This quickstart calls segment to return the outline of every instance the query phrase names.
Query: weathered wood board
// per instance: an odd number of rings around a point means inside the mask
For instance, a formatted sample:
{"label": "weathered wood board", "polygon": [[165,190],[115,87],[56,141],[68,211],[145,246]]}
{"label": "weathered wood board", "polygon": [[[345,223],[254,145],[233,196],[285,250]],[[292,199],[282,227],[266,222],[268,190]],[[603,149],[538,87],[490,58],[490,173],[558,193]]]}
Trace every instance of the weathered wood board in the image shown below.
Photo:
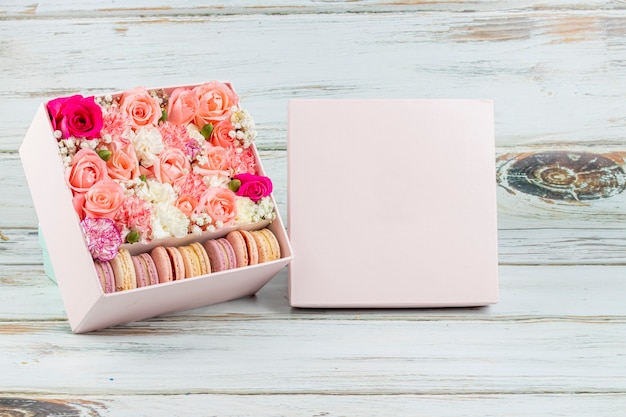
{"label": "weathered wood board", "polygon": [[[600,416],[619,415],[626,404],[626,279],[626,214],[626,105],[626,3],[619,1],[355,1],[235,0],[231,2],[181,0],[175,4],[158,1],[17,0],[0,6],[0,228],[7,240],[0,240],[0,415],[117,416],[121,415],[326,416],[354,415],[519,416],[539,415]],[[213,79],[231,80],[257,122],[258,142],[265,169],[275,181],[275,196],[284,219],[287,211],[287,103],[290,98],[493,98],[496,111],[496,146],[494,181],[498,194],[501,301],[489,308],[406,310],[299,310],[288,307],[286,269],[255,296],[78,336],[71,334],[57,287],[44,275],[35,214],[17,151],[38,105],[50,98],[74,93],[97,94],[142,85],[150,87],[204,82]],[[345,179],[361,167],[357,162],[346,168]],[[471,181],[471,172],[459,172],[459,181]],[[441,160],[441,170],[456,168]],[[321,121],[320,142],[325,138]]]}

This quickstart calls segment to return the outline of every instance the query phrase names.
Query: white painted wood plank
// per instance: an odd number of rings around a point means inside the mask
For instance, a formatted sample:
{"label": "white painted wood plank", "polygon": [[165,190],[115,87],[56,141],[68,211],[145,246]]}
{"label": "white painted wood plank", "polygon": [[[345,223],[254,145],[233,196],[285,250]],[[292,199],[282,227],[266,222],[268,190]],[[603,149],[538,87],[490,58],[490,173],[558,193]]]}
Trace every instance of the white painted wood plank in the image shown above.
{"label": "white painted wood plank", "polygon": [[197,412],[213,416],[247,417],[251,416],[262,417],[296,417],[349,416],[362,417],[390,415],[397,416],[427,415],[436,417],[543,416],[558,416],[579,417],[620,415],[626,405],[626,398],[619,394],[589,394],[574,393],[562,395],[376,395],[371,396],[353,395],[201,395],[194,394],[172,396],[168,395],[151,396],[147,395],[128,396],[120,395],[83,396],[79,398],[68,396],[22,396],[17,399],[4,399],[5,405],[0,410],[38,411],[72,417],[90,417],[131,415],[139,417],[182,416]]}
{"label": "white painted wood plank", "polygon": [[[248,297],[224,303],[169,315],[133,324],[131,328],[139,329],[144,328],[157,333],[162,321],[168,332],[172,322],[183,323],[189,321],[288,320],[357,321],[435,322],[439,321],[496,322],[508,323],[512,326],[529,321],[571,322],[575,323],[622,322],[626,317],[626,306],[623,295],[626,291],[626,267],[579,266],[563,267],[556,266],[546,267],[500,266],[500,300],[498,304],[482,308],[415,309],[292,309],[288,303],[287,271],[283,270],[254,297]],[[46,278],[41,267],[15,266],[3,266],[0,271],[0,322],[17,323],[24,321],[33,322],[35,326],[44,328],[47,321],[65,321],[65,314],[59,292],[55,285]],[[66,332],[70,327],[65,324],[55,331]],[[124,332],[126,328],[122,326],[119,332]],[[181,330],[187,325],[181,324]]]}
{"label": "white painted wood plank", "polygon": [[[106,395],[73,397],[69,395],[42,396],[22,395],[17,399],[4,399],[4,410],[39,411],[49,413],[55,412],[68,417],[98,417],[128,415],[149,417],[199,415],[242,417],[324,417],[353,416],[357,417],[386,416],[485,417],[508,416],[512,417],[533,416],[604,417],[620,415],[626,405],[626,397],[622,394],[597,394],[572,393],[559,395],[550,394],[538,395],[529,394],[517,395],[375,395],[371,396],[353,395],[204,395],[200,394],[178,395]],[[3,403],[0,397],[0,412]]]}
{"label": "white painted wood plank", "polygon": [[568,322],[533,320],[517,322],[428,321],[310,320],[220,320],[185,322],[170,320],[147,325],[143,324],[78,336],[70,333],[64,323],[1,323],[0,388],[5,394],[26,392],[48,394],[154,394],[296,394],[300,393],[377,395],[384,394],[525,394],[626,393],[626,361],[623,357],[626,335],[626,321]]}
{"label": "white painted wood plank", "polygon": [[500,1],[478,0],[461,2],[446,0],[424,2],[420,1],[406,1],[390,2],[377,0],[337,1],[312,0],[305,3],[292,0],[273,0],[269,1],[247,0],[229,1],[227,5],[219,1],[202,1],[186,0],[173,3],[144,0],[136,0],[122,4],[113,0],[104,0],[89,2],[73,0],[59,0],[32,2],[28,0],[17,0],[9,4],[0,6],[0,15],[13,18],[52,17],[65,17],[76,14],[118,15],[125,16],[132,14],[138,15],[185,14],[190,12],[208,14],[271,14],[324,13],[387,12],[410,11],[451,11],[462,12],[486,10],[553,9],[566,9],[587,10],[604,9],[613,10],[623,8],[623,3],[616,1],[588,0],[584,2],[572,0],[527,1]]}
{"label": "white painted wood plank", "polygon": [[[268,143],[285,144],[286,102],[291,97],[484,97],[495,98],[498,145],[532,144],[548,147],[560,144],[622,144],[626,130],[621,101],[626,92],[626,75],[619,63],[625,59],[624,34],[626,11],[609,10],[527,10],[465,13],[378,13],[351,14],[194,16],[46,19],[31,24],[27,21],[10,19],[0,21],[0,36],[5,57],[0,68],[2,99],[1,115],[11,116],[20,108],[20,115],[7,118],[7,129],[2,132],[3,145],[15,148],[32,114],[21,110],[39,100],[79,91],[86,93],[115,91],[139,85],[153,86],[200,82],[215,78],[232,80],[258,121]],[[221,51],[219,60],[202,48],[186,48],[190,39],[207,39]]]}

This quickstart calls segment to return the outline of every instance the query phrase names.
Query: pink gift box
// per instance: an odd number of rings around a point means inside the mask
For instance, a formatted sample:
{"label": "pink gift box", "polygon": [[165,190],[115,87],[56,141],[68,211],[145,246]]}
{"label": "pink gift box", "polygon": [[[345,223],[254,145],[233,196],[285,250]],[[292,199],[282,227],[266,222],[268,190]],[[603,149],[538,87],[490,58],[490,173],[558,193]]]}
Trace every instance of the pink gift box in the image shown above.
{"label": "pink gift box", "polygon": [[[71,328],[77,334],[116,325],[221,302],[255,294],[261,288],[292,259],[291,248],[280,215],[276,209],[276,217],[268,226],[278,239],[281,251],[281,259],[259,264],[135,289],[105,294],[102,289],[76,213],[72,203],[72,194],[64,179],[64,169],[45,104],[41,104],[20,148],[20,155],[40,224],[40,229],[45,240],[44,245],[60,290]],[[223,236],[234,227],[226,228],[213,232],[204,232],[201,236],[193,235],[180,239],[170,238],[149,244],[134,243],[130,245],[130,253],[145,252],[157,244],[177,246]],[[263,176],[263,169],[255,148],[253,148],[259,174]],[[241,227],[248,229],[265,227],[267,221]],[[165,89],[170,93],[175,87]]]}
{"label": "pink gift box", "polygon": [[289,102],[288,153],[288,230],[295,257],[289,266],[289,296],[293,307],[442,307],[481,306],[498,302],[497,218],[493,105],[489,100],[424,100],[293,100]]}

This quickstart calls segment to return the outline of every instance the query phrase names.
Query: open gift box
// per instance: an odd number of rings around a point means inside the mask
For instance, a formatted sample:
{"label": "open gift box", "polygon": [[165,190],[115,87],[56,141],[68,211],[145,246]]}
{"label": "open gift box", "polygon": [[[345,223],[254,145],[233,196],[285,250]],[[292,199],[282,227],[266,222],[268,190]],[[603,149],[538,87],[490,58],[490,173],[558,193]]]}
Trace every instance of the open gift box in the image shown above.
{"label": "open gift box", "polygon": [[289,102],[288,157],[288,232],[296,258],[289,264],[289,293],[291,305],[295,307],[340,307],[344,308],[397,307],[458,307],[481,306],[498,302],[497,218],[493,103],[489,100],[371,100],[296,99]]}
{"label": "open gift box", "polygon": [[[141,88],[118,94],[93,98],[78,96],[54,100],[40,106],[20,148],[20,154],[44,239],[44,248],[60,290],[71,328],[76,334],[173,312],[191,309],[254,294],[292,260],[291,248],[254,143],[254,129],[250,115],[238,106],[238,98],[229,83],[212,82],[201,85],[146,90]],[[212,269],[197,252],[193,255],[186,248],[198,241],[202,247],[210,240],[216,240],[238,230],[255,230],[270,229],[279,246],[260,244],[253,263],[252,253],[238,254],[237,261],[246,256],[246,266],[233,264],[232,253],[225,255],[227,267],[213,262]],[[177,275],[170,281],[158,270],[158,281],[140,287],[138,264],[125,261],[160,248],[173,248],[188,255],[182,264],[187,275],[180,275],[183,269],[176,266]],[[124,265],[126,275],[134,267],[134,284],[127,280],[120,284],[117,269],[111,268],[116,278],[113,291],[104,281],[103,264]],[[147,256],[141,262],[154,281],[156,268],[148,268]],[[121,160],[113,160],[121,150],[127,152]],[[127,257],[124,262],[116,260],[124,253]]]}

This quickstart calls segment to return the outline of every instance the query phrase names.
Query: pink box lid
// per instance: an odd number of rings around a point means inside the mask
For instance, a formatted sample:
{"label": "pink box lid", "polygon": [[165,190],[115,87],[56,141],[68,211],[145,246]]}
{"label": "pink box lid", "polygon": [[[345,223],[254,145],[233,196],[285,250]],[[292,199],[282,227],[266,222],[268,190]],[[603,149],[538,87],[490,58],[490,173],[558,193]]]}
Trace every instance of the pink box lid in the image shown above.
{"label": "pink box lid", "polygon": [[489,100],[416,100],[290,100],[289,107],[288,149],[288,229],[294,257],[289,267],[289,293],[291,305],[297,307],[425,307],[478,306],[498,302],[497,218],[493,103]]}

